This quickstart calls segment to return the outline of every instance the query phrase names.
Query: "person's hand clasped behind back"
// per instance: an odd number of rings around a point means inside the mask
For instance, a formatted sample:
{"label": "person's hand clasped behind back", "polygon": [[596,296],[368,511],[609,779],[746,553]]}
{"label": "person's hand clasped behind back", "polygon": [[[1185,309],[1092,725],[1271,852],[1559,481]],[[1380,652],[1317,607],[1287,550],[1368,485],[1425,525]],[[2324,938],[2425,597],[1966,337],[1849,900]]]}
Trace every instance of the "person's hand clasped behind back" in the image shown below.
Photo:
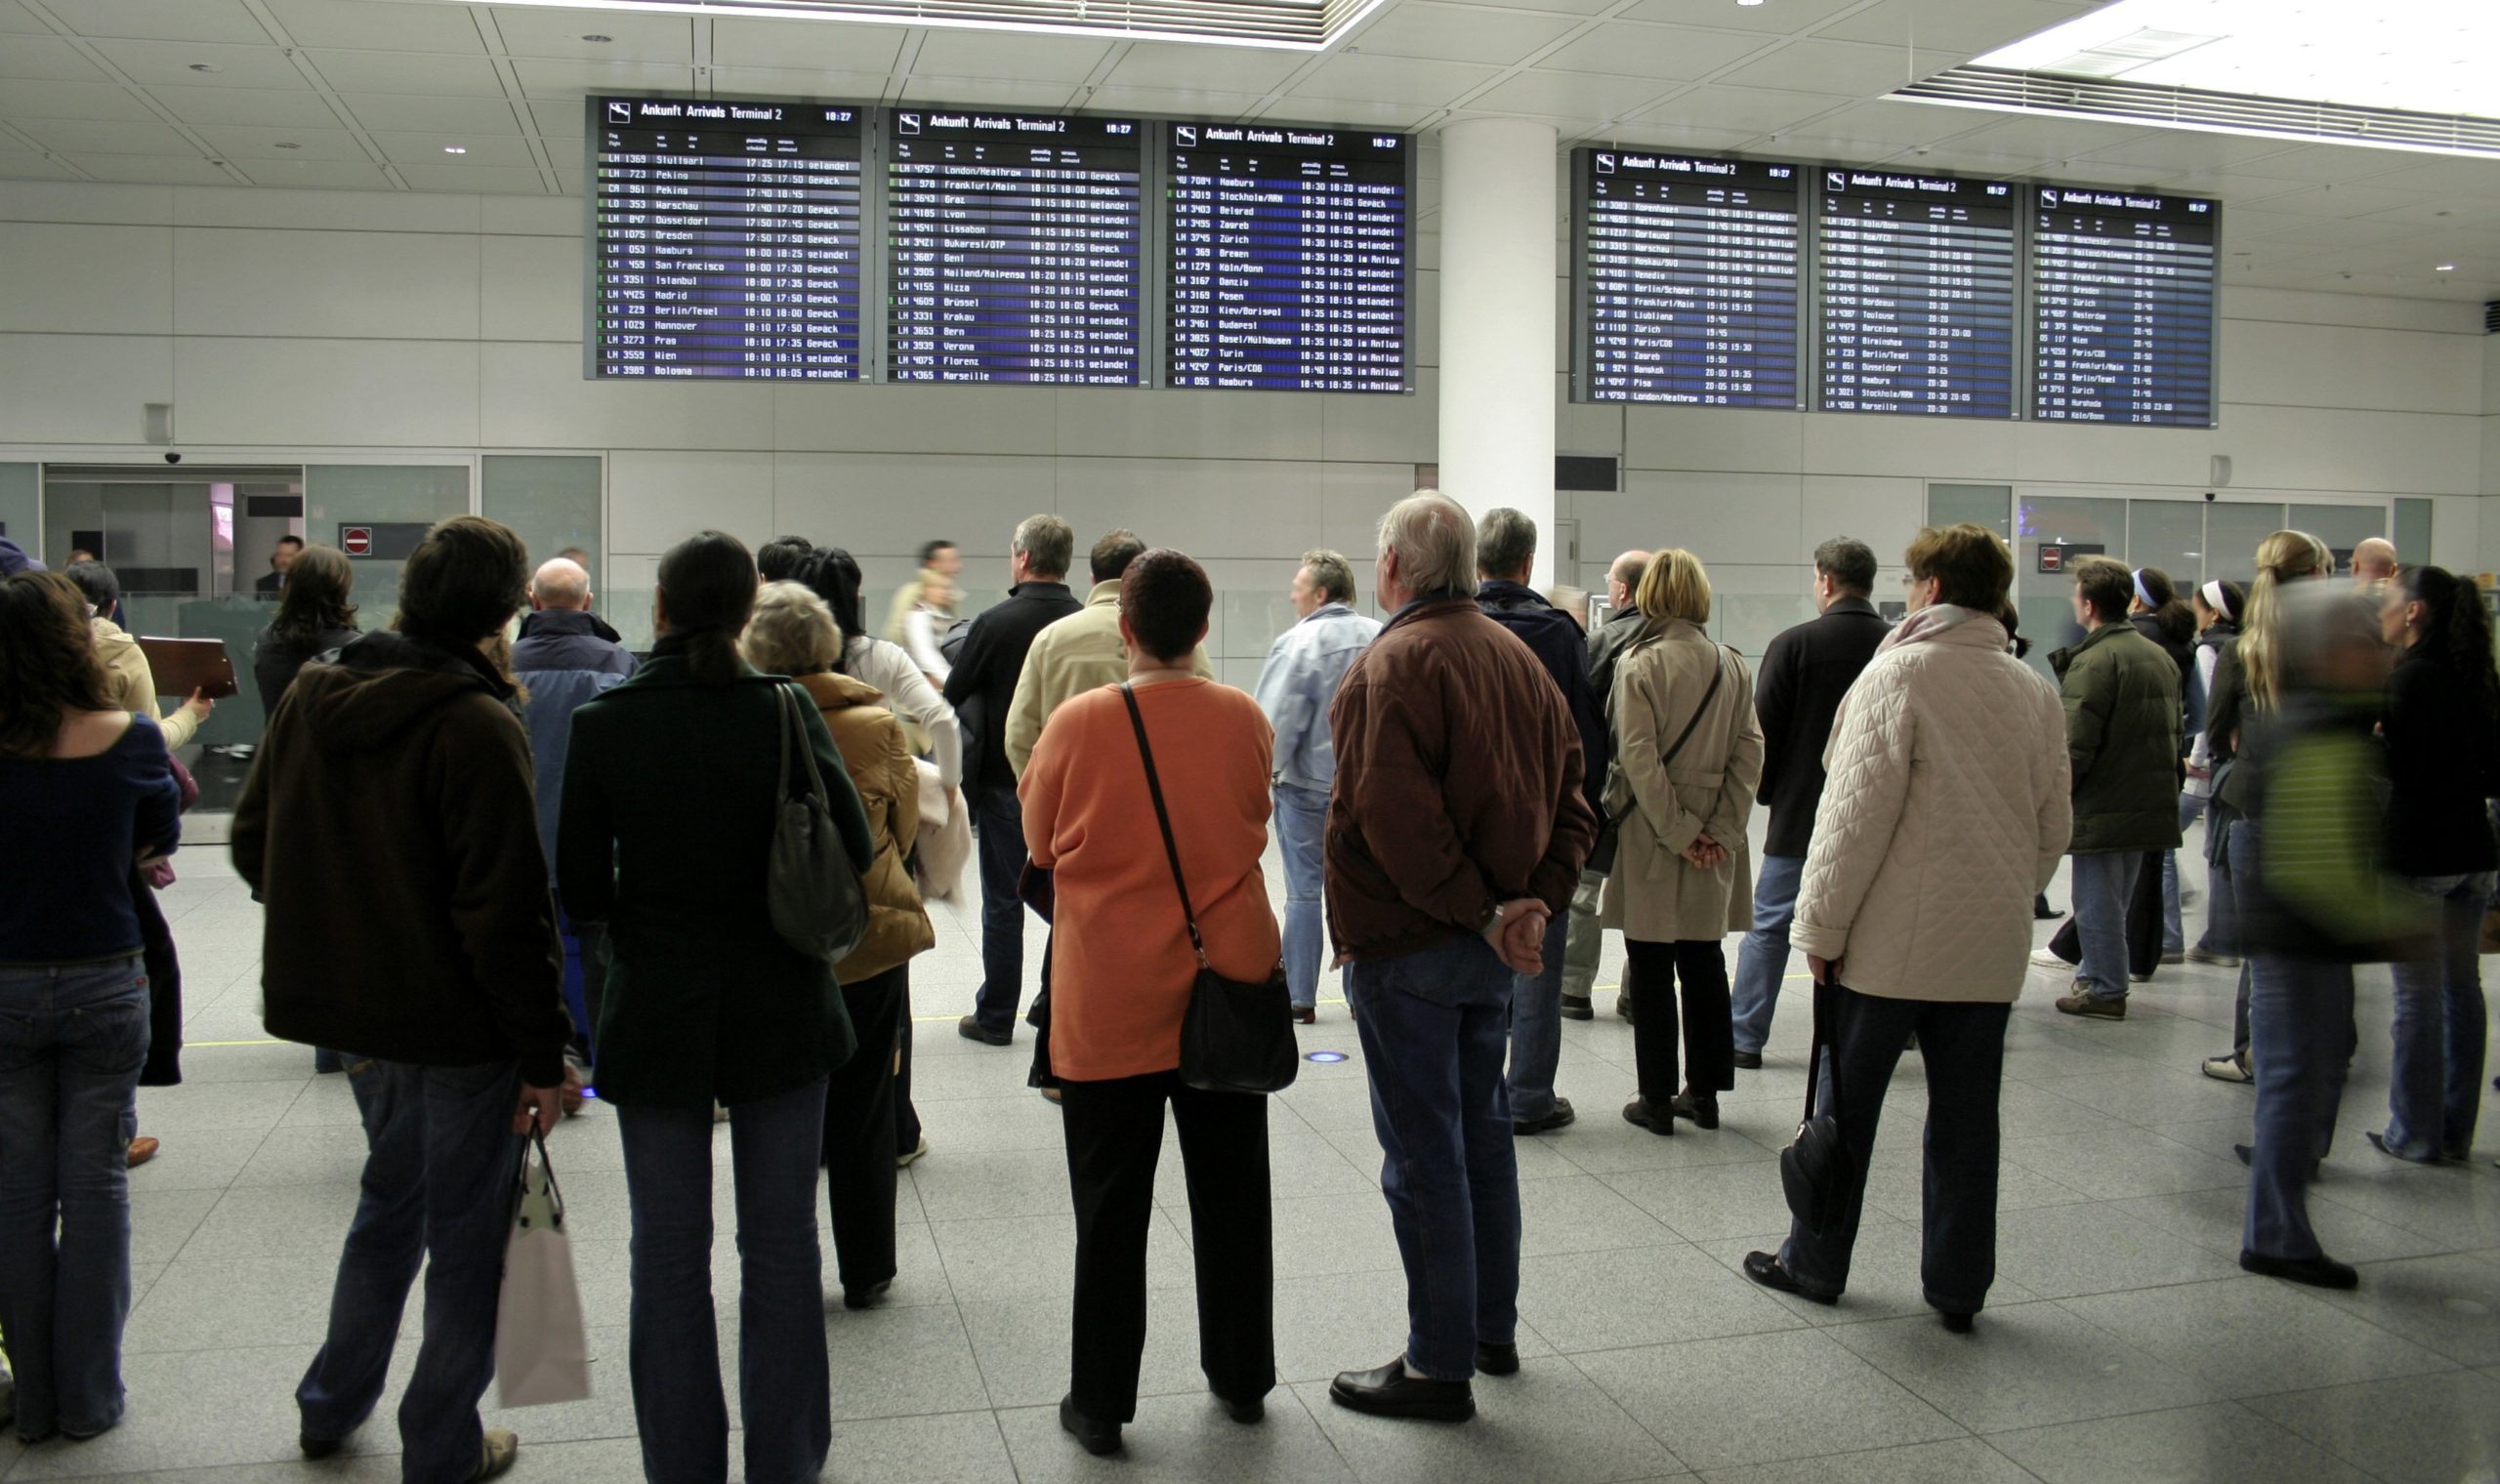
{"label": "person's hand clasped behind back", "polygon": [[1541,901],[1530,896],[1503,901],[1500,912],[1481,934],[1505,965],[1519,974],[1536,974],[1542,968],[1542,941],[1551,913]]}

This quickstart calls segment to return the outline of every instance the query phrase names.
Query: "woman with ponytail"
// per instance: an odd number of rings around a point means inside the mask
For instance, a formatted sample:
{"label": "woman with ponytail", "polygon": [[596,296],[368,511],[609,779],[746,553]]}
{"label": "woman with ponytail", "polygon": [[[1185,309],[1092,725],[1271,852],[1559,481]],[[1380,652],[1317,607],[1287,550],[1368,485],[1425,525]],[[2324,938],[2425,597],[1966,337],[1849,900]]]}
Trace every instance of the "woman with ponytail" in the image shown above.
{"label": "woman with ponytail", "polygon": [[2391,790],[2387,818],[2388,866],[2407,886],[2438,902],[2438,940],[2395,966],[2394,1059],[2389,1125],[2371,1142],[2396,1158],[2419,1162],[2466,1158],[2473,1140],[2482,1082],[2487,1013],[2479,977],[2478,935],[2499,864],[2485,804],[2500,788],[2500,671],[2495,671],[2492,623],[2476,585],[2437,566],[2404,567],[2388,587],[2380,615],[2383,637],[2401,651],[2392,676],[2383,729]]}
{"label": "woman with ponytail", "polygon": [[737,540],[710,530],[680,543],[659,561],[654,599],[655,650],[632,678],[574,711],[559,828],[559,891],[573,920],[607,923],[613,958],[597,1030],[602,1100],[617,1107],[632,1223],[629,1368],[646,1476],[670,1480],[725,1477],[729,1432],[716,1339],[711,1276],[713,1105],[728,1105],[741,1271],[739,1348],[746,1478],[784,1481],[817,1478],[830,1445],[829,1383],[815,1194],[829,1074],[853,1055],[854,1035],[830,964],[787,944],[772,927],[766,883],[780,802],[781,738],[794,714],[854,867],[865,874],[876,856],[868,819],[815,702],[784,680],[750,669],[737,647],[756,601],[757,566]]}

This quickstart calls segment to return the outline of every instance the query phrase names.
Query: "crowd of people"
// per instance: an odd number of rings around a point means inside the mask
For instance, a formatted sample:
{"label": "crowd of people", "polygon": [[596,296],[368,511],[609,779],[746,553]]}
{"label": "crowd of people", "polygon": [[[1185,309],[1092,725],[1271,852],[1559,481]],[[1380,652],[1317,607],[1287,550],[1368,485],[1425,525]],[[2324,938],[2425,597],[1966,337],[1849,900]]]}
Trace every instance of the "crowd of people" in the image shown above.
{"label": "crowd of people", "polygon": [[[2478,951],[2499,866],[2500,686],[2484,596],[2472,581],[2366,542],[2349,570],[2305,531],[2269,535],[2246,587],[2087,556],[2070,568],[2073,642],[2025,664],[2007,542],[1974,523],[1921,530],[1902,555],[1900,616],[1877,608],[1878,554],[1844,536],[1814,550],[1812,617],[1752,660],[1713,637],[1713,582],[1692,551],[1627,551],[1609,566],[1603,621],[1536,592],[1537,525],[1424,491],[1382,516],[1365,617],[1347,556],[1309,552],[1253,693],[1219,683],[1205,646],[1216,595],[1200,562],[1121,528],[1094,542],[1080,598],[1075,531],[1047,513],[1014,529],[1007,599],[963,619],[961,553],[935,541],[872,637],[854,556],[799,536],[748,547],[707,530],[660,557],[646,656],[597,615],[586,553],[531,562],[514,531],[475,515],[437,524],[407,556],[390,624],[360,629],[350,561],[323,545],[289,548],[253,662],[269,722],[232,819],[232,861],[265,910],[265,1023],[347,1077],[369,1147],[320,1345],[296,1391],[304,1455],[334,1455],[381,1404],[409,1291],[425,1271],[423,1339],[396,1412],[406,1480],[484,1480],[513,1465],[518,1437],[482,1424],[517,1163],[597,1083],[619,1124],[632,1228],[629,1372],[646,1477],[724,1479],[731,1432],[712,1295],[714,1125],[726,1121],[738,1254],[739,1433],[751,1481],[816,1478],[832,1429],[823,1298],[873,1308],[896,1281],[896,1173],[930,1152],[910,1101],[912,966],[978,841],[982,972],[958,1034],[1007,1048],[1025,1010],[1033,1086],[1060,1107],[1077,1239],[1062,1427],[1089,1453],[1114,1454],[1135,1415],[1146,1328],[1146,1248],[1167,1110],[1177,1130],[1191,1225],[1201,1369],[1229,1417],[1255,1425],[1276,1381],[1267,1100],[1191,1074],[1184,1034],[1208,984],[1270,985],[1278,1021],[1315,1022],[1332,965],[1359,1040],[1409,1317],[1396,1355],[1331,1382],[1334,1403],[1388,1418],[1470,1418],[1476,1379],[1519,1369],[1520,1140],[1567,1128],[1561,1021],[1590,1018],[1603,932],[1622,931],[1637,1083],[1622,1119],[1660,1137],[1719,1128],[1721,1096],[1763,1063],[1792,954],[1813,985],[1809,1122],[1827,1131],[1828,1184],[1745,1276],[1817,1304],[1845,1295],[1880,1116],[1903,1054],[1926,1068],[1921,1288],[1948,1330],[1970,1334],[1994,1283],[2000,1092],[2011,1009],[2035,967],[2065,980],[2055,1009],[2087,1022],[2125,1019],[2131,987],[2185,960],[2238,969],[2235,1045],[2203,1071],[2255,1089],[2242,1267],[2303,1284],[2349,1289],[2358,1275],[2322,1249],[2306,1207],[2356,1046],[2354,966],[2392,965],[2394,1082],[2377,1151],[2424,1164],[2469,1157],[2486,1071]],[[93,1438],[120,1420],[137,1086],[179,1079],[179,965],[151,893],[168,880],[188,780],[174,756],[211,703],[163,714],[102,562],[52,572],[0,544],[0,813],[59,847],[0,863],[0,1312],[20,1438]],[[812,794],[826,861],[855,882],[859,930],[836,952],[788,928],[790,812]],[[2035,953],[2038,900],[2064,863],[2072,917]],[[1023,959],[1028,910],[1051,928],[1029,1008]],[[1280,922],[1262,866],[1272,829],[1286,885]],[[814,1197],[822,1183],[835,1257],[828,1286]],[[2182,910],[2201,880],[2207,912],[2191,943]],[[2201,818],[2203,870],[2178,859]]]}

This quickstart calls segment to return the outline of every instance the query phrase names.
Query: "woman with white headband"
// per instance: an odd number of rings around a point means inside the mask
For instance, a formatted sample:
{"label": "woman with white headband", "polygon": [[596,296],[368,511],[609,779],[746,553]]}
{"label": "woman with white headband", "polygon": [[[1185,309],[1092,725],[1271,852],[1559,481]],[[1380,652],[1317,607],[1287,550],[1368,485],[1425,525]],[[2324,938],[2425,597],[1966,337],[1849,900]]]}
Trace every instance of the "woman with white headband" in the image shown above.
{"label": "woman with white headband", "polygon": [[[2191,601],[2197,635],[2188,678],[2190,754],[2181,799],[2182,830],[2207,811],[2213,795],[2217,749],[2208,729],[2218,667],[2236,641],[2246,595],[2239,585],[2217,578],[2209,580],[2194,592]],[[2207,910],[2205,927],[2196,943],[2185,949],[2186,961],[2228,968],[2237,967],[2239,955],[2231,937],[2232,902],[2228,875],[2221,869],[2221,827],[2209,821],[2204,854],[2207,864]],[[2184,943],[2178,873],[2174,870],[2165,880],[2165,945]]]}

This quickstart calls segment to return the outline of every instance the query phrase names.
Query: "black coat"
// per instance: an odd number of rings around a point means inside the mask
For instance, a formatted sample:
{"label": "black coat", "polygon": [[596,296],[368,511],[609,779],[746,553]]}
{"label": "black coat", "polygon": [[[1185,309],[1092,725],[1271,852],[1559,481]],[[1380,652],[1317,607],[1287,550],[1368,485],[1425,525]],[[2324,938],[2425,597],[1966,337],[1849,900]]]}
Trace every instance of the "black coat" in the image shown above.
{"label": "black coat", "polygon": [[1479,610],[1521,639],[1537,657],[1562,691],[1583,744],[1583,795],[1593,813],[1600,811],[1612,746],[1604,697],[1595,690],[1591,681],[1587,640],[1578,624],[1526,586],[1511,581],[1487,581],[1481,585],[1478,599]]}
{"label": "black coat", "polygon": [[969,703],[979,700],[978,727],[966,726],[966,779],[983,788],[1013,790],[1018,782],[1005,746],[1005,728],[1026,654],[1041,629],[1084,607],[1062,581],[1028,581],[1014,588],[1006,601],[983,611],[975,619],[943,688],[944,700],[963,717]]}
{"label": "black coat", "polygon": [[1755,703],[1766,748],[1758,796],[1771,809],[1765,854],[1800,858],[1807,856],[1825,776],[1823,756],[1841,700],[1873,657],[1890,627],[1867,599],[1842,597],[1819,617],[1782,632],[1770,643],[1756,677]]}
{"label": "black coat", "polygon": [[2384,731],[2391,795],[2387,817],[2388,865],[2403,876],[2444,876],[2491,870],[2498,863],[2484,803],[2495,787],[2495,754],[2500,752],[2500,731],[2487,706],[2489,678],[2461,676],[2448,656],[2418,643],[2400,657],[2391,677]]}
{"label": "black coat", "polygon": [[277,637],[273,626],[263,629],[256,638],[252,662],[256,684],[264,709],[265,722],[274,717],[281,699],[303,666],[322,654],[345,646],[358,638],[360,632],[353,628],[331,629],[310,639],[290,639]]}

